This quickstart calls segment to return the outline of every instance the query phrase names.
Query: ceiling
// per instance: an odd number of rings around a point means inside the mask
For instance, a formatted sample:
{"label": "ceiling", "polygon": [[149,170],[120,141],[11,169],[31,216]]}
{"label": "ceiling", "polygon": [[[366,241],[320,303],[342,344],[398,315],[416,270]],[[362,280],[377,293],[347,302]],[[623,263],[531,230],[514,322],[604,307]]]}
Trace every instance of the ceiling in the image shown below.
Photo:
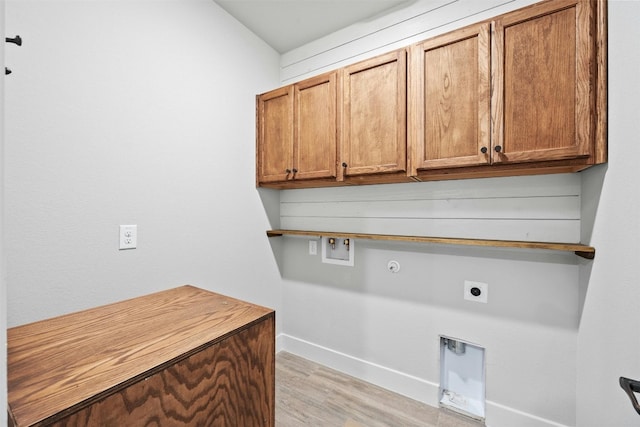
{"label": "ceiling", "polygon": [[284,53],[360,21],[365,20],[401,5],[414,2],[405,0],[213,0],[219,5],[272,47],[280,53]]}

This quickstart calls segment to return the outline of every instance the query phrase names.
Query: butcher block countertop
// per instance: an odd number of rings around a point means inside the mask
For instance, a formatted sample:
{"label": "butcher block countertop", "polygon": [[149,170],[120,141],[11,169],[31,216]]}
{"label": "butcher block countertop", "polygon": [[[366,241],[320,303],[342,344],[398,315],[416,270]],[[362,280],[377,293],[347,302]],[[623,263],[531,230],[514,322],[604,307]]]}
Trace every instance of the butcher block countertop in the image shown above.
{"label": "butcher block countertop", "polygon": [[10,419],[18,426],[36,425],[54,416],[57,420],[61,414],[70,414],[149,376],[214,344],[237,332],[275,315],[273,310],[186,285],[174,289],[8,329],[8,402]]}

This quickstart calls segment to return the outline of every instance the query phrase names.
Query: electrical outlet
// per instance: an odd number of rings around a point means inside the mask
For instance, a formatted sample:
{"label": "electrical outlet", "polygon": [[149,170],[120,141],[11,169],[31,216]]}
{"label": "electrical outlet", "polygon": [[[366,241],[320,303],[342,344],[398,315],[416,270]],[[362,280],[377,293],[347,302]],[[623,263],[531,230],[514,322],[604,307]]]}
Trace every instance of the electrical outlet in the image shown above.
{"label": "electrical outlet", "polygon": [[120,225],[119,242],[119,250],[131,249],[135,249],[137,246],[137,225]]}
{"label": "electrical outlet", "polygon": [[308,245],[309,243],[309,255],[317,255],[317,241],[315,240],[309,240]]}
{"label": "electrical outlet", "polygon": [[467,300],[476,302],[487,303],[488,301],[488,284],[486,283],[471,281],[464,281],[464,299]]}

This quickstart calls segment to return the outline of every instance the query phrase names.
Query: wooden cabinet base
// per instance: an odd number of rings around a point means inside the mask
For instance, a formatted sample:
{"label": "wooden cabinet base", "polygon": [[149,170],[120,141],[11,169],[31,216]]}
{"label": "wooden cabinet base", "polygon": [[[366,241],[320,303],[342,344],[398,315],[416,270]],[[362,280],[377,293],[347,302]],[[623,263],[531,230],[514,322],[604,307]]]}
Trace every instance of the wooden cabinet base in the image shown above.
{"label": "wooden cabinet base", "polygon": [[515,164],[503,164],[486,166],[460,168],[436,169],[425,171],[420,171],[415,178],[416,181],[425,181],[446,180],[518,176],[550,174],[578,172],[593,166],[579,160],[572,160],[568,161],[552,161],[535,163]]}
{"label": "wooden cabinet base", "polygon": [[278,189],[311,188],[357,185],[366,185],[400,183],[449,180],[501,177],[535,175],[579,172],[592,166],[592,165],[579,160],[540,162],[536,163],[491,165],[470,167],[435,169],[418,171],[417,176],[408,176],[404,174],[393,174],[351,177],[341,182],[333,180],[316,180],[280,183],[261,184],[262,187]]}
{"label": "wooden cabinet base", "polygon": [[[183,426],[273,426],[275,422],[274,404],[275,384],[274,311],[187,286],[141,298],[139,310],[134,309],[136,299],[102,308],[15,328],[9,329],[9,426],[122,426],[126,425]],[[79,347],[77,360],[69,359],[57,368],[42,358],[57,352],[47,336],[62,338],[58,347],[91,345],[102,341],[106,347],[96,349],[98,357],[83,357],[83,350]],[[147,324],[156,331],[146,335],[148,340],[131,339],[125,325],[118,341],[113,339],[119,334],[117,328],[108,328],[111,332],[96,341],[95,332],[100,325],[120,322],[142,330]],[[175,318],[190,315],[192,328],[184,329]],[[129,373],[119,375],[124,379],[109,387],[109,377],[114,377],[116,371]],[[78,324],[74,345],[68,329]],[[154,306],[158,311],[157,319],[153,319]],[[122,316],[123,310],[131,316],[127,319]],[[179,354],[165,348],[171,345]],[[28,370],[21,369],[29,365],[33,368]]]}

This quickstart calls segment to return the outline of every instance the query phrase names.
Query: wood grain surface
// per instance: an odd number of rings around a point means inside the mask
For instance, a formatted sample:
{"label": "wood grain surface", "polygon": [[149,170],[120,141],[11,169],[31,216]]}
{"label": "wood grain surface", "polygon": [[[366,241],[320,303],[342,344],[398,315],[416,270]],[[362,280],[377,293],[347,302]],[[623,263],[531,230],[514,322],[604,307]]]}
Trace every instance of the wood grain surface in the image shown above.
{"label": "wood grain surface", "polygon": [[294,119],[294,151],[293,168],[297,170],[293,174],[292,179],[336,178],[336,163],[338,144],[338,137],[337,128],[339,123],[337,97],[338,73],[332,72],[309,79],[294,85],[295,104]]}
{"label": "wood grain surface", "polygon": [[490,160],[490,73],[490,24],[485,22],[448,33],[413,46],[410,51],[409,88],[409,117],[408,126],[412,174],[417,176],[417,169],[429,169],[488,164]]}
{"label": "wood grain surface", "polygon": [[493,154],[492,162],[524,162],[567,159],[592,156],[595,142],[592,132],[594,116],[595,74],[593,67],[595,63],[593,6],[588,0],[558,0],[533,5],[502,16],[495,22],[494,55],[496,72],[502,78],[493,94],[502,98],[502,102],[494,103],[494,116],[497,122],[495,127],[494,144],[501,147],[501,151]]}
{"label": "wood grain surface", "polygon": [[346,165],[343,172],[345,176],[364,175],[383,173],[404,172],[406,168],[406,51],[402,49],[348,66],[343,69],[343,98],[342,151],[339,163]]}
{"label": "wood grain surface", "polygon": [[[273,322],[264,321],[181,361],[53,424],[57,427],[81,427],[122,426],[125,419],[127,425],[138,426],[168,425],[173,426],[268,426],[273,424],[273,385],[266,379],[274,377],[273,340]],[[262,354],[272,355],[266,360],[259,359]]]}
{"label": "wood grain surface", "polygon": [[256,148],[256,165],[257,183],[285,181],[290,178],[290,174],[287,170],[291,171],[293,167],[294,133],[293,125],[294,105],[294,95],[293,86],[289,85],[258,96],[256,104],[256,132],[257,137]]}
{"label": "wood grain surface", "polygon": [[[265,342],[257,339],[249,329],[263,322],[273,326],[274,311],[190,286],[178,288],[84,311],[8,329],[8,401],[11,414],[18,426],[47,425],[116,393],[122,395],[122,403],[136,402],[126,408],[134,413],[136,406],[159,404],[160,389],[166,391],[172,377],[173,387],[185,387],[193,394],[165,409],[172,413],[180,406],[200,409],[198,393],[207,393],[216,381],[221,393],[245,393],[232,389],[226,381],[233,379],[238,387],[242,382],[256,394],[264,393],[264,399],[273,401],[273,387],[269,385],[258,386],[259,381],[242,378],[232,372],[246,366],[254,373],[256,369],[264,374],[273,374],[273,331]],[[135,396],[145,391],[151,392],[151,403],[140,402]],[[234,410],[225,402],[218,412],[232,418]],[[222,360],[221,366],[209,366],[207,360],[215,361]],[[127,392],[123,389],[141,381],[138,385]],[[168,399],[179,394],[171,388]],[[151,425],[165,425],[158,421],[148,420]],[[253,350],[239,355],[241,347]],[[242,330],[244,335],[226,340]],[[111,400],[100,405],[117,405]],[[218,425],[184,423],[179,425]],[[236,356],[235,366],[230,362]]]}

